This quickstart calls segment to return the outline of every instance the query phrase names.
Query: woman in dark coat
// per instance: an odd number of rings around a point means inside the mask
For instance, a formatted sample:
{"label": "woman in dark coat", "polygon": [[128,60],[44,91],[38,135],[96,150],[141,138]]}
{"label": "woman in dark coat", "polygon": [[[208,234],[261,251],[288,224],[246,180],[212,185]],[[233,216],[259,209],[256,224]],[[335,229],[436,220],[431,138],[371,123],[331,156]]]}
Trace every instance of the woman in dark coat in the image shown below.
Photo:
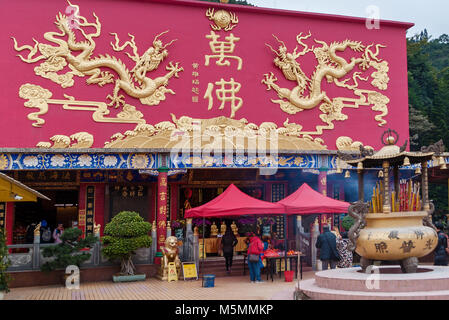
{"label": "woman in dark coat", "polygon": [[223,256],[225,257],[226,266],[226,270],[229,274],[231,272],[232,262],[233,258],[234,248],[237,245],[238,241],[232,231],[231,228],[227,228],[225,234],[222,238],[221,244],[222,243]]}

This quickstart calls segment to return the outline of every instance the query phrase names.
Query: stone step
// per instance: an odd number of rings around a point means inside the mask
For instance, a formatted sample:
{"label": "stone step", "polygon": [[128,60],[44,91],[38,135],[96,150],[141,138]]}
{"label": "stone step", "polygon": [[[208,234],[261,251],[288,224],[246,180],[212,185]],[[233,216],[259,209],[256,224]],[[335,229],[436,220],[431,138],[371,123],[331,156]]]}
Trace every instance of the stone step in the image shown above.
{"label": "stone step", "polygon": [[[414,274],[402,274],[399,266],[383,266],[377,269],[381,273],[375,274],[366,274],[359,272],[360,268],[353,268],[330,270],[315,273],[316,286],[327,289],[353,291],[386,292],[393,292],[426,291],[443,291],[449,289],[449,277],[446,269],[436,268],[429,269],[424,266],[417,269],[421,272]],[[391,273],[385,274],[388,272],[397,272]]]}
{"label": "stone step", "polygon": [[300,288],[306,295],[314,300],[449,300],[449,290],[423,291],[399,292],[352,291],[331,289],[319,287],[316,283],[314,279],[300,281]]}

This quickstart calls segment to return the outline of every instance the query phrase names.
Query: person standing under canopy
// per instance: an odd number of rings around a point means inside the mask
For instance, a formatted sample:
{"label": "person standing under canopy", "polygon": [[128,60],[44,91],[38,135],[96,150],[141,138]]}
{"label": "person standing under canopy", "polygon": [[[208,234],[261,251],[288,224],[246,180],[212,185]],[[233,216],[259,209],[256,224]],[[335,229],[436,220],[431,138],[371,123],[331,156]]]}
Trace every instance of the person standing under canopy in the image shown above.
{"label": "person standing under canopy", "polygon": [[232,228],[227,228],[225,233],[221,241],[223,253],[223,255],[225,259],[226,266],[226,270],[228,274],[231,272],[233,259],[234,247],[237,245],[238,241],[231,229]]}
{"label": "person standing under canopy", "polygon": [[263,266],[260,255],[263,253],[264,246],[260,238],[253,234],[252,233],[250,240],[247,253],[248,255],[248,265],[250,273],[250,277],[251,283],[262,283],[261,276],[261,266]]}
{"label": "person standing under canopy", "polygon": [[338,262],[339,262],[340,258],[336,245],[337,240],[335,235],[330,231],[328,226],[323,226],[323,234],[319,235],[316,244],[316,248],[320,249],[320,259],[322,262],[323,270],[327,270],[330,266],[331,269],[335,269]]}

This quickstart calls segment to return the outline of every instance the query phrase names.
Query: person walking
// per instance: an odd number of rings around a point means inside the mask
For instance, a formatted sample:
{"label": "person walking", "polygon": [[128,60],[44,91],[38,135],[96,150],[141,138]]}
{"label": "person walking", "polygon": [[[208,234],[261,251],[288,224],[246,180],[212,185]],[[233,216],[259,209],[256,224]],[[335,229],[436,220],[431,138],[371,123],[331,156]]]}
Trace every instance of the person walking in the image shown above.
{"label": "person walking", "polygon": [[320,249],[320,259],[322,262],[322,270],[328,270],[328,268],[335,269],[337,264],[340,259],[336,246],[336,236],[329,230],[329,226],[323,226],[323,234],[319,235],[316,244],[316,248]]}
{"label": "person walking", "polygon": [[448,250],[449,252],[448,246],[448,242],[446,234],[443,231],[443,226],[441,222],[437,222],[435,225],[437,229],[438,239],[438,243],[436,248],[434,252],[434,265],[437,266],[448,266]]}
{"label": "person walking", "polygon": [[247,253],[248,255],[248,266],[250,273],[250,277],[251,283],[262,283],[261,276],[261,265],[262,265],[260,256],[263,252],[263,244],[259,237],[253,234],[252,233],[250,240]]}
{"label": "person walking", "polygon": [[338,268],[351,268],[353,263],[353,252],[348,249],[349,241],[347,232],[343,232],[340,237],[337,237],[336,247],[340,257],[340,259],[337,265]]}
{"label": "person walking", "polygon": [[227,228],[224,236],[222,237],[221,242],[222,247],[223,255],[225,259],[226,269],[227,273],[230,274],[231,272],[233,259],[234,247],[237,245],[238,241],[233,232],[231,228]]}

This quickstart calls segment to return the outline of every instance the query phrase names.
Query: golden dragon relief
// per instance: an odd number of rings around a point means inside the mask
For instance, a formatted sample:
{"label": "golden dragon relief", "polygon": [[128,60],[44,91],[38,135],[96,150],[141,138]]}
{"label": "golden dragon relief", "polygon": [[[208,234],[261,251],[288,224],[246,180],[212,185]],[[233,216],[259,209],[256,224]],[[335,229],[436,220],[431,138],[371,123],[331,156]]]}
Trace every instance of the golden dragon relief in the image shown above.
{"label": "golden dragon relief", "polygon": [[[370,106],[373,111],[381,112],[374,117],[381,127],[387,123],[384,118],[388,113],[389,98],[377,91],[359,88],[359,81],[369,82],[369,77],[362,77],[364,73],[371,69],[375,70],[371,75],[371,85],[380,90],[388,90],[389,79],[388,75],[389,67],[388,62],[379,58],[380,49],[387,47],[380,44],[364,46],[361,42],[349,40],[328,44],[324,41],[314,40],[317,46],[310,47],[304,42],[313,35],[309,31],[308,35],[299,34],[296,38],[298,44],[303,48],[299,53],[297,45],[293,52],[289,52],[286,44],[273,35],[280,45],[277,51],[271,45],[265,44],[277,55],[273,62],[282,72],[286,79],[295,83],[294,89],[282,88],[275,82],[279,81],[272,72],[265,74],[262,83],[266,85],[268,90],[274,90],[280,99],[271,101],[278,104],[283,111],[289,114],[296,114],[301,111],[313,109],[318,106],[321,112],[320,118],[327,125],[317,125],[314,132],[301,132],[302,134],[315,135],[321,135],[324,130],[334,130],[334,121],[345,121],[349,117],[341,112],[345,108],[358,108],[362,106]],[[336,97],[331,99],[322,88],[323,80],[335,85],[352,91],[355,97]],[[310,77],[303,71],[297,59],[311,53],[314,54],[317,64],[313,73]],[[339,52],[344,52],[349,50],[354,53],[349,62],[337,54]],[[358,65],[360,71],[351,74]]]}
{"label": "golden dragon relief", "polygon": [[[57,14],[55,24],[58,30],[57,32],[46,32],[43,37],[52,44],[41,43],[34,39],[34,46],[28,45],[19,46],[16,39],[12,37],[14,44],[14,49],[19,52],[29,50],[28,56],[18,55],[23,62],[30,63],[42,62],[34,68],[35,74],[59,84],[63,88],[72,87],[74,83],[74,76],[87,77],[86,83],[90,85],[97,85],[101,87],[107,84],[115,84],[112,93],[105,97],[110,100],[109,107],[113,106],[117,108],[126,105],[124,96],[119,94],[121,90],[131,97],[139,99],[142,104],[153,106],[166,99],[166,93],[175,94],[175,92],[167,87],[169,81],[172,77],[179,78],[179,73],[184,69],[177,63],[169,62],[166,67],[167,73],[163,76],[152,79],[146,73],[156,70],[168,55],[167,47],[177,40],[171,41],[164,45],[160,37],[169,31],[164,31],[155,37],[151,46],[140,56],[133,35],[128,33],[130,40],[121,45],[117,33],[111,33],[115,41],[110,43],[113,50],[117,52],[123,52],[135,63],[131,71],[120,59],[108,54],[93,56],[96,45],[95,39],[101,36],[101,24],[97,16],[94,12],[95,22],[90,22],[84,17],[79,14],[79,7],[71,4],[68,0],[69,5],[76,9],[75,18],[77,22],[77,28],[71,26],[70,19],[61,13]],[[132,52],[124,52],[129,47]],[[83,39],[78,39],[81,35]]]}

